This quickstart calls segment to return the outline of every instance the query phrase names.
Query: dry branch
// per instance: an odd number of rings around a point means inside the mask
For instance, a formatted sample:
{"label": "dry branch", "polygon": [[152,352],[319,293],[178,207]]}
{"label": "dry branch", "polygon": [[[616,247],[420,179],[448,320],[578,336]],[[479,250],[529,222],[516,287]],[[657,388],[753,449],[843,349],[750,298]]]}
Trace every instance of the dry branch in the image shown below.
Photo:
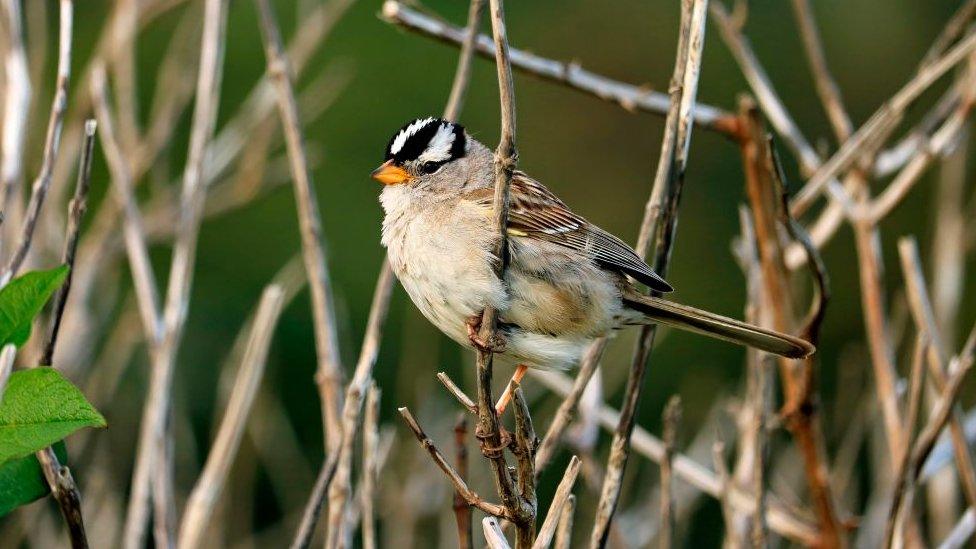
{"label": "dry branch", "polygon": [[81,227],[87,208],[87,199],[90,188],[91,168],[97,123],[93,118],[85,122],[85,138],[78,171],[74,194],[68,206],[68,221],[61,262],[70,267],[64,283],[58,290],[52,299],[54,303],[51,321],[43,354],[40,362],[43,366],[53,364],[54,352],[72,282],[76,253]]}
{"label": "dry branch", "polygon": [[[682,189],[690,142],[692,106],[695,102],[702,59],[704,40],[707,0],[684,0],[681,5],[682,15],[674,71],[670,85],[671,96],[662,146],[650,198],[647,202],[636,249],[640,255],[645,257],[655,229],[655,250],[651,267],[661,276],[666,276],[677,223],[677,211]],[[642,327],[632,361],[619,423],[613,437],[596,518],[589,545],[595,548],[606,544],[619,498],[623,473],[629,453],[630,442],[650,352],[656,331],[656,325]]]}
{"label": "dry branch", "polygon": [[[816,526],[802,514],[770,497],[766,517],[770,529],[789,538],[807,545],[813,545],[819,538]],[[683,454],[676,453],[673,462],[674,475],[705,493],[715,498],[721,497],[723,486],[717,475],[707,468]],[[656,463],[660,463],[664,458],[664,443],[640,426],[636,426],[631,441],[634,451]],[[571,390],[572,380],[564,374],[556,372],[532,372],[534,376],[555,393],[563,397],[567,396]],[[747,514],[755,512],[754,498],[751,492],[731,485],[727,495],[729,503],[738,511]],[[603,429],[613,430],[620,422],[620,412],[606,405],[602,405],[596,414]]]}
{"label": "dry branch", "polygon": [[315,190],[311,178],[292,81],[293,77],[272,8],[267,0],[254,0],[260,19],[260,26],[267,62],[267,74],[273,86],[289,157],[301,235],[303,255],[311,293],[317,363],[316,381],[320,394],[327,451],[335,456],[341,443],[342,380],[343,374],[338,350],[331,285],[327,267],[321,223]]}
{"label": "dry branch", "polygon": [[[797,333],[797,323],[780,231],[784,230],[795,236],[796,227],[784,202],[784,187],[771,145],[754,104],[747,98],[740,102],[740,127],[743,132],[741,146],[747,192],[750,202],[761,271],[763,289],[759,302],[765,313],[761,317],[768,318],[772,328],[784,333]],[[816,413],[818,397],[815,382],[814,364],[812,360],[795,361],[780,358],[779,362],[785,402],[781,413],[802,454],[808,481],[821,527],[822,542],[829,547],[842,546],[844,542],[830,487],[820,420]],[[815,341],[820,321],[824,313],[823,299],[815,301],[810,326],[802,336]],[[808,252],[815,258],[808,262],[819,281],[817,295],[825,300],[823,267],[811,245],[807,244]],[[765,392],[766,383],[761,383],[753,393],[758,397]],[[760,363],[756,368],[765,369]]]}
{"label": "dry branch", "polygon": [[[33,184],[25,215],[23,220],[19,242],[0,277],[0,285],[5,285],[20,269],[27,256],[42,207],[50,187],[55,162],[58,154],[64,118],[67,105],[71,63],[73,20],[73,4],[71,0],[60,0],[59,49],[55,92],[46,133],[42,164],[38,175]],[[7,93],[12,93],[15,86],[10,86]]]}
{"label": "dry branch", "polygon": [[382,338],[382,330],[387,316],[393,285],[393,273],[385,264],[377,281],[360,355],[353,375],[346,389],[343,405],[338,468],[329,492],[329,518],[327,542],[328,547],[348,546],[351,533],[347,529],[346,518],[346,508],[351,498],[351,472],[355,438],[360,426],[363,405],[372,382],[372,371],[377,359]]}
{"label": "dry branch", "polygon": [[[940,433],[946,425],[955,404],[964,379],[974,362],[973,349],[969,349],[955,358],[949,368],[950,376],[933,407],[927,423],[920,432],[907,459],[901,465],[895,476],[894,488],[885,535],[885,547],[889,547],[894,534],[895,518],[901,508],[902,503],[917,482],[918,477],[925,460],[933,448]],[[974,336],[976,336],[976,328],[974,328]]]}
{"label": "dry branch", "polygon": [[[76,249],[90,184],[90,172],[96,126],[95,120],[88,120],[85,126],[86,134],[78,172],[78,176],[74,195],[69,205],[69,219],[64,249],[61,258],[62,263],[69,266],[69,271],[65,281],[53,298],[54,303],[49,330],[41,365],[53,366],[53,355],[63,315],[70,289]],[[81,495],[69,468],[60,463],[52,447],[48,447],[36,454],[49,487],[68,526],[69,538],[73,548],[84,548],[88,546],[81,506]]]}
{"label": "dry branch", "polygon": [[[458,535],[458,549],[473,549],[472,518],[472,509],[460,492],[454,491],[453,506]],[[454,428],[455,467],[462,480],[467,478],[468,474],[467,427],[467,420],[464,413],[460,413]],[[476,409],[472,409],[472,413],[477,413]]]}
{"label": "dry branch", "polygon": [[2,242],[14,241],[23,212],[20,187],[24,175],[23,160],[27,130],[27,119],[30,109],[32,91],[23,38],[21,4],[18,0],[3,0],[2,7],[6,39],[4,61],[4,78],[2,140],[0,144],[0,208],[4,214],[0,221],[5,224]]}
{"label": "dry branch", "polygon": [[[516,488],[510,475],[504,454],[504,446],[492,393],[493,361],[492,351],[488,348],[477,352],[477,392],[478,420],[475,434],[481,444],[482,452],[489,461],[496,489],[505,508],[507,516],[517,527],[517,549],[529,549],[535,532],[534,473],[532,469],[532,455],[518,460],[520,486]],[[514,96],[509,49],[505,24],[503,0],[489,0],[489,6],[500,100],[501,136],[495,152],[494,171],[494,188],[492,226],[497,237],[492,250],[494,256],[500,258],[495,269],[499,279],[503,279],[507,265],[507,226],[509,202],[509,188],[517,157],[515,139],[516,130]],[[489,305],[482,314],[479,336],[482,341],[493,342],[496,338],[498,311]],[[523,417],[521,437],[531,428],[531,420]],[[520,493],[519,488],[531,488],[531,493]]]}
{"label": "dry branch", "polygon": [[578,457],[572,456],[564,474],[557,487],[551,502],[549,511],[539,529],[537,537],[531,549],[547,549],[557,529],[565,520],[570,521],[572,519],[563,519],[568,505],[572,505],[569,500],[574,485],[580,468],[580,461]]}
{"label": "dry branch", "polygon": [[454,486],[456,491],[471,505],[490,515],[508,519],[514,518],[505,506],[485,501],[467,485],[465,481],[453,467],[423,430],[406,407],[400,407],[399,412],[420,443],[423,449],[429,453],[432,459],[448,477]]}
{"label": "dry branch", "polygon": [[[671,397],[665,407],[662,420],[663,428],[664,458],[661,462],[660,473],[661,484],[660,501],[660,531],[658,535],[661,549],[667,549],[674,546],[675,518],[674,500],[672,494],[672,463],[676,448],[677,438],[682,414],[680,397],[676,395]],[[760,512],[763,507],[759,505]],[[757,514],[762,516],[762,511]]]}
{"label": "dry branch", "polygon": [[[512,48],[510,52],[513,68],[548,81],[554,82],[616,104],[630,111],[641,111],[664,116],[668,112],[670,99],[668,94],[652,90],[645,86],[638,86],[617,81],[584,69],[577,63],[552,60],[520,49]],[[387,22],[455,46],[461,46],[465,37],[464,29],[449,24],[440,19],[416,10],[396,0],[388,0],[384,3],[381,15]],[[734,115],[716,107],[697,102],[693,109],[693,122],[702,127],[731,137],[735,132]],[[490,37],[478,34],[476,43],[478,55],[490,58],[494,56],[494,47]]]}
{"label": "dry branch", "polygon": [[843,142],[848,138],[853,130],[851,121],[844,106],[840,91],[828,67],[823,47],[809,0],[793,0],[793,9],[806,55],[811,68],[817,92],[838,141]]}
{"label": "dry branch", "polygon": [[976,45],[976,32],[971,32],[967,37],[936,60],[925,66],[893,96],[888,100],[842,145],[838,151],[817,170],[791,200],[791,212],[794,217],[799,217],[809,208],[825,186],[841,172],[851,167],[884,136],[888,135],[901,120],[906,109],[926,90],[950,69],[965,59]]}
{"label": "dry branch", "polygon": [[217,112],[223,61],[227,5],[224,0],[206,0],[201,49],[189,146],[182,184],[179,224],[171,262],[164,305],[159,318],[161,333],[150,341],[150,354],[152,362],[149,391],[144,407],[132,481],[132,495],[125,528],[125,545],[133,549],[142,545],[147,512],[143,506],[150,497],[153,504],[154,535],[157,546],[168,547],[174,543],[176,525],[172,454],[171,409],[173,374],[188,310],[196,256],[196,250],[206,191],[203,176],[206,147],[213,135]]}
{"label": "dry branch", "polygon": [[570,494],[566,500],[561,513],[553,545],[554,549],[570,549],[572,540],[572,535],[576,505],[576,496]]}
{"label": "dry branch", "polygon": [[[945,365],[948,360],[948,353],[946,345],[937,326],[927,290],[915,239],[906,237],[901,239],[898,244],[900,257],[905,278],[910,309],[917,328],[929,341],[927,357],[931,377],[934,381],[937,390],[943,391],[947,383]],[[963,413],[961,404],[955,403],[949,421],[949,430],[953,445],[955,459],[963,490],[969,506],[976,506],[976,467],[969,452],[963,425]]]}
{"label": "dry branch", "polygon": [[179,533],[178,544],[180,548],[192,549],[200,546],[238,451],[255,398],[263,376],[272,338],[283,304],[283,289],[273,283],[265,289],[251,328],[250,336],[224,416],[207,458],[201,474],[188,498]]}
{"label": "dry branch", "polygon": [[374,501],[378,493],[377,486],[380,465],[379,448],[380,439],[379,426],[379,408],[380,390],[374,381],[370,386],[367,393],[363,423],[363,456],[360,507],[361,505],[362,543],[363,549],[377,549]]}

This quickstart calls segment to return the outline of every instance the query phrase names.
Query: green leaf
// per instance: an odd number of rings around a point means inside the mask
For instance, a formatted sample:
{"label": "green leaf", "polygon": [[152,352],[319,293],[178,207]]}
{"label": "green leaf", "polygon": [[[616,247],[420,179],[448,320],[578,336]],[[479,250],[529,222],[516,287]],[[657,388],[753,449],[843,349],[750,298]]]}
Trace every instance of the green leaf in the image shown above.
{"label": "green leaf", "polygon": [[58,441],[82,427],[104,427],[106,423],[103,417],[95,410],[78,389],[56,370],[47,366],[12,373],[0,403],[0,464],[12,459],[27,456]]}
{"label": "green leaf", "polygon": [[[24,457],[12,460],[0,466],[0,518],[16,508],[46,496],[50,491],[39,462],[34,455]],[[55,453],[61,463],[65,463],[67,458],[64,442],[54,444]]]}
{"label": "green leaf", "polygon": [[0,289],[0,347],[9,343],[20,346],[26,342],[30,335],[32,322],[52,295],[63,284],[68,272],[68,267],[64,265],[55,269],[44,271],[32,271],[10,281],[4,288]]}

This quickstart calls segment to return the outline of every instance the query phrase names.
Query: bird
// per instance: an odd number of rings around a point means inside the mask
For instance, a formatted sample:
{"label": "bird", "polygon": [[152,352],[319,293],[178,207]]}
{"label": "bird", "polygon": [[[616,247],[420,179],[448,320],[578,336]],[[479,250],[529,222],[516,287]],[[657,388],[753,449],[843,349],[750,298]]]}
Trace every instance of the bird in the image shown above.
{"label": "bird", "polygon": [[[576,214],[545,185],[516,169],[510,178],[507,246],[508,264],[501,279],[496,270],[502,260],[494,252],[499,236],[493,222],[495,174],[493,151],[472,137],[461,124],[433,117],[413,119],[393,134],[386,147],[383,162],[370,176],[383,185],[379,200],[384,211],[381,235],[391,269],[417,308],[438,329],[464,347],[493,350],[514,366],[517,381],[529,368],[568,369],[578,364],[589,343],[623,328],[658,323],[795,359],[806,358],[816,350],[805,340],[641,292],[639,284],[660,295],[674,290],[627,243]],[[498,310],[497,339],[487,343],[478,337],[482,311],[489,306]]]}

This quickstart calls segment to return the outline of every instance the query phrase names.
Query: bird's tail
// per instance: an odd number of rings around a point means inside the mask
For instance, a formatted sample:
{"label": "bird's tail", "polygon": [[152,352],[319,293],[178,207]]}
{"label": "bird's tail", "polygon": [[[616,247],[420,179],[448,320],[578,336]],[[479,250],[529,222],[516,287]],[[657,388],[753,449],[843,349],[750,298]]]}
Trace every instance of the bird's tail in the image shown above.
{"label": "bird's tail", "polygon": [[804,358],[815,352],[815,347],[807,341],[702,310],[654,297],[631,293],[623,297],[626,305],[644,314],[644,323],[658,323],[701,334],[738,344],[752,347],[789,358]]}

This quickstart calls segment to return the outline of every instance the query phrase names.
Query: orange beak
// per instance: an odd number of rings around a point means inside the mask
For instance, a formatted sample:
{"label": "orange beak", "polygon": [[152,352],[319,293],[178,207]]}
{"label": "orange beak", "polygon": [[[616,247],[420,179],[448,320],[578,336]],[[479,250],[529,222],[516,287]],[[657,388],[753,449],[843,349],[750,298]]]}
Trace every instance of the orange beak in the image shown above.
{"label": "orange beak", "polygon": [[410,174],[400,167],[394,165],[392,159],[385,162],[371,173],[371,177],[383,184],[390,185],[401,184],[407,182],[413,178]]}

